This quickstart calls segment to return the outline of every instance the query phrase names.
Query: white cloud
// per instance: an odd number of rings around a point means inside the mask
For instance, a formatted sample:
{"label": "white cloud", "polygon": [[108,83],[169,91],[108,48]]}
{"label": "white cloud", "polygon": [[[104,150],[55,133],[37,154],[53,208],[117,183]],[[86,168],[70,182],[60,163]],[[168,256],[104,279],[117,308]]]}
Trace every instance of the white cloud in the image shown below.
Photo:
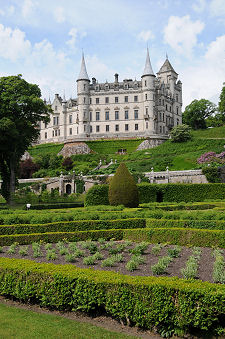
{"label": "white cloud", "polygon": [[183,89],[184,97],[184,107],[192,101],[192,100],[197,99],[205,98],[213,101],[217,104],[224,80],[225,68],[224,56],[225,44],[225,35],[218,37],[213,41],[209,44],[206,52],[202,58],[200,58],[196,64],[185,69],[182,73],[184,91]]}
{"label": "white cloud", "polygon": [[78,32],[77,28],[75,28],[73,27],[69,32],[68,34],[71,38],[67,41],[66,42],[67,45],[72,49],[76,48],[75,47],[76,42],[77,40]]}
{"label": "white cloud", "polygon": [[15,7],[12,5],[8,7],[7,11],[9,15],[13,15],[15,12]]}
{"label": "white cloud", "polygon": [[33,11],[33,10],[35,7],[35,5],[33,1],[31,0],[24,0],[23,4],[22,5],[22,16],[25,18],[29,17]]}
{"label": "white cloud", "polygon": [[64,8],[62,7],[56,7],[53,13],[54,15],[54,17],[57,23],[61,23],[65,22],[65,15]]}
{"label": "white cloud", "polygon": [[15,61],[18,59],[23,58],[30,52],[31,46],[30,42],[29,41],[25,39],[25,33],[18,29],[14,29],[14,30],[8,27],[4,27],[1,23],[0,26],[0,56],[4,58],[5,59],[10,59],[11,61]]}
{"label": "white cloud", "polygon": [[146,30],[148,31],[141,31],[138,35],[138,39],[143,40],[145,42],[149,41],[150,40],[154,39],[154,35],[151,30]]}
{"label": "white cloud", "polygon": [[195,4],[194,2],[192,6],[192,7],[194,11],[199,12],[203,12],[206,7],[206,0],[196,0]]}
{"label": "white cloud", "polygon": [[191,20],[189,15],[182,17],[174,16],[170,16],[167,26],[164,29],[164,41],[172,47],[177,53],[187,55],[185,56],[190,56],[194,47],[197,43],[197,35],[202,32],[204,27],[204,23],[198,20],[194,21]]}
{"label": "white cloud", "polygon": [[5,14],[5,13],[1,8],[0,10],[0,15],[4,16]]}
{"label": "white cloud", "polygon": [[218,20],[225,23],[225,0],[211,0],[210,7],[209,5],[210,14],[215,17],[218,17]]}

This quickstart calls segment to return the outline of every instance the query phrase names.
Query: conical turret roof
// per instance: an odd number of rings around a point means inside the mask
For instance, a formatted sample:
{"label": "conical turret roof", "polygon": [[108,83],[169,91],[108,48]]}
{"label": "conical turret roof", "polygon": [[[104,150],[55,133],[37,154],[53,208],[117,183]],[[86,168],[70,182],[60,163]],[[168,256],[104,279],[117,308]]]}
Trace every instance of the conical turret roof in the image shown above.
{"label": "conical turret roof", "polygon": [[82,52],[82,59],[80,72],[77,80],[89,80],[89,78],[87,72],[85,62],[84,55]]}
{"label": "conical turret roof", "polygon": [[145,67],[143,73],[143,75],[141,76],[152,75],[154,76],[154,73],[151,65],[149,53],[149,49],[147,47],[147,51],[146,60]]}
{"label": "conical turret roof", "polygon": [[164,63],[160,69],[158,73],[162,73],[171,71],[177,74],[171,64],[167,57]]}

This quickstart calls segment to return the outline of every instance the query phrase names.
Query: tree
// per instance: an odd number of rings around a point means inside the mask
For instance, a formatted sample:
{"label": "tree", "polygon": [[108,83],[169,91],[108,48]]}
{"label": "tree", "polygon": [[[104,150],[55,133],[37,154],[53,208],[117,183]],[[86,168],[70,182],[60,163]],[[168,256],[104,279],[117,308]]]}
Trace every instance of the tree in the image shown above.
{"label": "tree", "polygon": [[172,129],[170,133],[171,137],[171,141],[174,142],[184,142],[190,140],[192,138],[191,134],[191,130],[190,126],[183,124],[176,126]]}
{"label": "tree", "polygon": [[31,158],[25,160],[20,162],[19,167],[19,178],[23,179],[32,178],[32,174],[37,171],[40,167],[35,163],[33,162]]}
{"label": "tree", "polygon": [[188,125],[192,127],[194,129],[204,129],[207,127],[206,124],[206,118],[207,118],[213,115],[216,111],[216,105],[208,100],[204,99],[200,99],[202,100],[196,100],[192,101],[190,105],[186,106],[185,110],[182,117],[183,123]]}
{"label": "tree", "polygon": [[110,205],[123,205],[127,207],[136,207],[140,204],[139,203],[138,189],[134,179],[128,170],[125,164],[121,163],[117,169],[117,170],[110,182],[109,189],[109,199]]}
{"label": "tree", "polygon": [[21,75],[14,76],[2,77],[0,79],[0,173],[3,181],[1,190],[3,195],[7,202],[12,202],[12,195],[15,191],[16,173],[18,169],[19,162],[21,157],[30,145],[36,140],[39,135],[39,130],[38,125],[40,121],[49,122],[49,112],[51,111],[50,107],[45,104],[41,98],[41,91],[37,85],[26,82]]}
{"label": "tree", "polygon": [[225,115],[225,83],[223,83],[223,87],[220,95],[220,100],[218,105],[218,109],[221,114]]}
{"label": "tree", "polygon": [[72,169],[73,167],[73,162],[71,158],[72,157],[67,157],[63,160],[62,164],[62,168],[63,166],[67,171]]}

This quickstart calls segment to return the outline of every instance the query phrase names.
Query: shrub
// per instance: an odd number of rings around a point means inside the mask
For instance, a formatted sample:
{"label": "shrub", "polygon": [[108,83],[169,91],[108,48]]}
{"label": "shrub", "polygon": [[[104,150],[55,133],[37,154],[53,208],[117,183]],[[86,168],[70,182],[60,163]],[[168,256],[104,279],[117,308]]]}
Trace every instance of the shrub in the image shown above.
{"label": "shrub", "polygon": [[118,168],[115,174],[110,182],[109,189],[109,199],[110,205],[123,205],[127,207],[137,207],[139,204],[138,189],[136,184],[132,176],[124,163],[121,163]]}
{"label": "shrub", "polygon": [[68,171],[72,169],[73,167],[73,162],[71,158],[72,157],[68,157],[64,158],[64,159],[62,163],[62,167],[63,167]]}
{"label": "shrub", "polygon": [[138,267],[138,262],[134,260],[131,260],[127,262],[126,266],[125,266],[127,270],[132,272],[133,271],[137,269]]}
{"label": "shrub", "polygon": [[185,142],[191,139],[192,138],[191,134],[191,130],[190,126],[183,124],[176,126],[172,129],[170,133],[171,137],[171,141],[174,142]]}
{"label": "shrub", "polygon": [[28,246],[26,246],[19,249],[19,254],[22,256],[27,256],[28,254]]}
{"label": "shrub", "polygon": [[67,253],[65,256],[65,260],[68,262],[75,262],[76,261],[76,257],[74,253]]}
{"label": "shrub", "polygon": [[94,256],[87,256],[89,257],[85,257],[83,260],[83,264],[86,265],[95,265],[96,264],[96,260]]}
{"label": "shrub", "polygon": [[109,187],[108,185],[94,185],[94,186],[90,188],[87,192],[85,196],[85,206],[102,205],[109,205],[108,193]]}
{"label": "shrub", "polygon": [[220,250],[216,250],[213,252],[214,258],[215,256],[215,261],[213,267],[213,281],[216,282],[224,284],[225,282],[225,263],[223,253],[222,254]]}
{"label": "shrub", "polygon": [[57,255],[54,249],[48,249],[46,254],[46,258],[48,261],[52,260],[56,260],[57,259]]}

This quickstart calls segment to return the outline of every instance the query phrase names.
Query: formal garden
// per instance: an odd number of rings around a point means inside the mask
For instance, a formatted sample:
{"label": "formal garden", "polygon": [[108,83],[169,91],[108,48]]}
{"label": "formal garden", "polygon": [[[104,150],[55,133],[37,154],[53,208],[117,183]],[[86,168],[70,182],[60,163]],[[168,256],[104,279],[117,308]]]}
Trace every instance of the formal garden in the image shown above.
{"label": "formal garden", "polygon": [[144,183],[136,185],[125,165],[121,164],[113,178],[108,185],[95,185],[86,193],[83,206],[76,205],[71,201],[34,204],[27,211],[25,202],[12,208],[2,203],[0,209],[0,294],[24,303],[37,304],[54,310],[65,311],[80,311],[88,315],[99,314],[110,316],[126,325],[138,327],[143,330],[153,330],[163,337],[180,336],[189,333],[196,335],[224,335],[225,257],[225,223],[224,219],[225,201],[225,184],[152,184]]}

